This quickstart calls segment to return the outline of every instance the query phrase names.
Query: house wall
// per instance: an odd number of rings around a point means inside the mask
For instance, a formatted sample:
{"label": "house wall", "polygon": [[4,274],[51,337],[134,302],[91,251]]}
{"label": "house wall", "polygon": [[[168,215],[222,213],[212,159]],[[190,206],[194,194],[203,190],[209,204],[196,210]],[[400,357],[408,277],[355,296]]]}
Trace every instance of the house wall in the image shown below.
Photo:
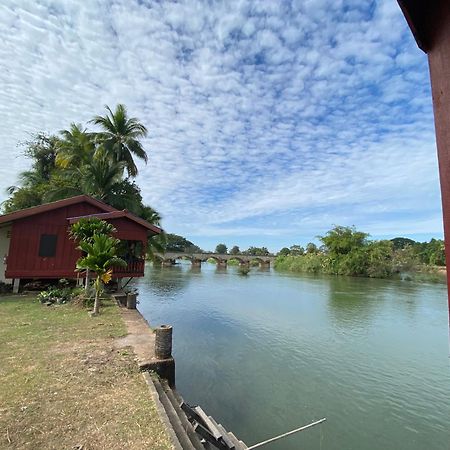
{"label": "house wall", "polygon": [[[75,264],[81,253],[76,249],[76,245],[68,236],[68,225],[67,218],[98,213],[103,211],[88,203],[79,203],[14,221],[12,226],[10,246],[6,274],[7,278],[50,278],[75,277]],[[54,257],[38,257],[40,238],[42,234],[54,234],[58,236],[57,240],[56,253]]]}
{"label": "house wall", "polygon": [[147,238],[148,232],[146,228],[142,226],[135,222],[125,218],[109,219],[108,221],[116,228],[117,232],[115,235],[118,239],[124,240],[128,240],[143,241],[145,248],[147,243]]}
{"label": "house wall", "polygon": [[6,265],[5,262],[7,259],[9,251],[10,239],[11,230],[12,228],[10,224],[0,227],[0,282],[7,283],[11,283],[12,280],[7,279],[5,276]]}

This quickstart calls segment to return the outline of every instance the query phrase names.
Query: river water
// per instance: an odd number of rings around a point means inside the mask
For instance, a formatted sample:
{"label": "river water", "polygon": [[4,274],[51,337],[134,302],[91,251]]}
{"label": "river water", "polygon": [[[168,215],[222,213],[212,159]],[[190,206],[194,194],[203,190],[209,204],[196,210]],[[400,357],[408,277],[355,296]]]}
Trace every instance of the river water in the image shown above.
{"label": "river water", "polygon": [[198,404],[224,426],[250,445],[324,417],[325,423],[262,448],[269,450],[374,450],[450,450],[450,380],[446,286],[439,284],[420,284],[412,282],[341,277],[303,276],[253,269],[248,276],[241,276],[235,268],[217,269],[213,264],[203,264],[200,270],[183,263],[171,268],[146,268],[146,277],[134,282],[139,291],[139,309],[152,325],[169,324],[174,325],[174,354],[176,361],[177,388],[189,404]]}

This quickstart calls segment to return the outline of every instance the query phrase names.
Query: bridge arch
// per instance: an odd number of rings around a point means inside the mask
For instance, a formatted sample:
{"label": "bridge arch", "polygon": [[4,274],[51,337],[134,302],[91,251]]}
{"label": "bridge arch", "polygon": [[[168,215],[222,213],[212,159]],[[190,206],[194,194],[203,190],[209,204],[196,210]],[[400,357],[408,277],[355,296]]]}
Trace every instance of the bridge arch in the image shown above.
{"label": "bridge arch", "polygon": [[229,259],[228,257],[228,261],[235,260],[239,262],[241,264],[248,263],[248,259],[242,257],[238,255],[232,255]]}

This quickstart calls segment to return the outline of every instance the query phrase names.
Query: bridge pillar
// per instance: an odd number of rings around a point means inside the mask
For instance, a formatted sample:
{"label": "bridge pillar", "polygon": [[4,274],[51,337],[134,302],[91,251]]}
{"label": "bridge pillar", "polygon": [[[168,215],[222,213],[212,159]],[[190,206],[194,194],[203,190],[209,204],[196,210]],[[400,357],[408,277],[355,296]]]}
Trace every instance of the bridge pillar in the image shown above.
{"label": "bridge pillar", "polygon": [[259,265],[260,265],[260,268],[265,269],[270,269],[270,261],[261,261]]}
{"label": "bridge pillar", "polygon": [[170,266],[174,265],[174,261],[170,259],[163,259],[161,263],[162,267],[172,267]]}
{"label": "bridge pillar", "polygon": [[227,268],[227,261],[225,260],[218,260],[217,263],[217,267],[220,268]]}
{"label": "bridge pillar", "polygon": [[192,265],[192,267],[201,267],[201,260],[197,259],[192,259],[191,263]]}
{"label": "bridge pillar", "polygon": [[250,261],[241,261],[239,264],[240,267],[250,267]]}

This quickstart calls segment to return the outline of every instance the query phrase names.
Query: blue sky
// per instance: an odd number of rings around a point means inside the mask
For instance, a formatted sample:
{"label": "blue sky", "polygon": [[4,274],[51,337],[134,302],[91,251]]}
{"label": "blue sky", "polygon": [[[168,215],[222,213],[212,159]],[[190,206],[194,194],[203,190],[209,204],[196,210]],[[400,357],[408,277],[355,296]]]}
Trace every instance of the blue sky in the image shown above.
{"label": "blue sky", "polygon": [[145,1],[3,0],[0,6],[0,112],[3,120],[0,129],[0,200],[5,198],[4,188],[17,182],[17,173],[28,166],[17,144],[35,131],[58,132],[73,121],[84,122],[103,111],[103,106],[125,103],[133,116],[137,116],[150,130],[145,146],[149,154],[149,165],[140,165],[139,183],[145,200],[162,213],[165,230],[183,235],[209,250],[219,242],[243,247],[264,245],[274,250],[297,243],[304,244],[336,225],[353,225],[377,238],[405,236],[421,239],[443,236],[432,108],[426,57],[417,47],[395,0],[366,1],[357,0],[243,1]]}

